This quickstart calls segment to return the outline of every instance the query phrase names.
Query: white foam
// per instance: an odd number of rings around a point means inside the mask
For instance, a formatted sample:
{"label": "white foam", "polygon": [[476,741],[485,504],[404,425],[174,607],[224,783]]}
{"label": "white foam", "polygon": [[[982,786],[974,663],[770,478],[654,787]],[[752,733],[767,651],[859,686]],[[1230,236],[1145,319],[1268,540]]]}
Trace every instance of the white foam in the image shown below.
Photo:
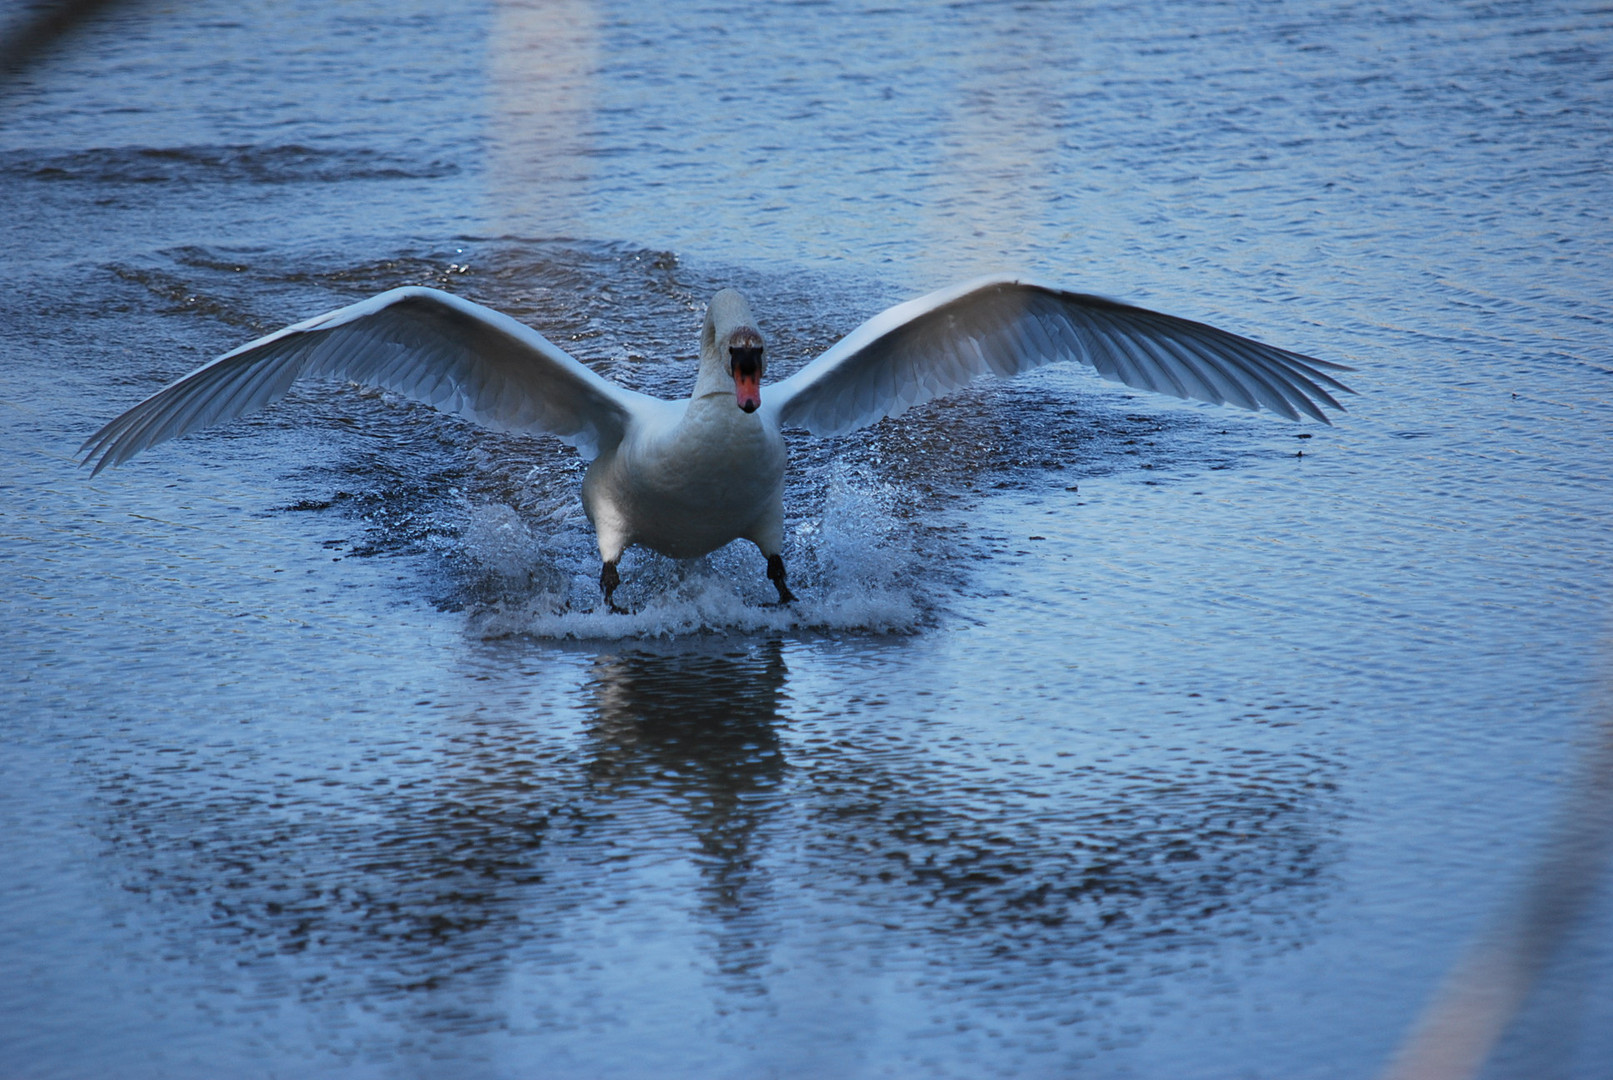
{"label": "white foam", "polygon": [[[513,591],[471,615],[471,630],[483,637],[525,636],[581,639],[662,638],[704,633],[771,633],[791,631],[902,633],[918,629],[926,612],[911,572],[913,553],[906,531],[891,512],[896,496],[894,489],[856,474],[836,473],[825,488],[822,512],[795,525],[787,538],[784,555],[797,601],[784,607],[773,603],[774,589],[765,576],[765,563],[752,544],[739,541],[703,559],[680,562],[633,548],[620,564],[623,585],[616,598],[631,609],[627,615],[609,612],[603,605],[591,532],[576,528],[570,516],[525,518],[506,505],[475,507],[462,536],[466,555]],[[543,525],[552,523],[562,531],[545,537]]]}

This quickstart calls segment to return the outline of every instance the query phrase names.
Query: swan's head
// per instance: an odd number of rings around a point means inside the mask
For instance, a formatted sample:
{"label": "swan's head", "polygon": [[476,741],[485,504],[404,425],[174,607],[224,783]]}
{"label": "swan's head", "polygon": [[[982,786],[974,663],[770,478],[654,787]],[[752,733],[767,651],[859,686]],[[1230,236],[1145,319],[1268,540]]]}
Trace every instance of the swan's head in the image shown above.
{"label": "swan's head", "polygon": [[708,306],[702,336],[702,384],[709,383],[711,375],[720,380],[731,379],[737,406],[748,414],[760,406],[760,384],[766,365],[764,340],[745,300],[736,290],[725,289],[715,295]]}

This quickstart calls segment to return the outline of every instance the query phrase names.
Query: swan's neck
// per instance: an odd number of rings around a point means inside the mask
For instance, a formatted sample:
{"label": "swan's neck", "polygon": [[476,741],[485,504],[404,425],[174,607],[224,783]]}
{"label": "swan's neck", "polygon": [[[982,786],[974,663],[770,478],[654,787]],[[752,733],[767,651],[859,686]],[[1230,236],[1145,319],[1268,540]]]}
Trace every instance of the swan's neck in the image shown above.
{"label": "swan's neck", "polygon": [[697,399],[714,394],[723,394],[732,400],[735,395],[734,381],[725,358],[717,356],[713,350],[703,348],[697,378],[691,397]]}
{"label": "swan's neck", "polygon": [[763,358],[764,343],[747,303],[737,291],[726,289],[716,294],[708,306],[701,336],[700,366],[692,396],[696,400],[723,394],[732,395],[736,407],[748,412],[760,406],[760,382],[765,366]]}

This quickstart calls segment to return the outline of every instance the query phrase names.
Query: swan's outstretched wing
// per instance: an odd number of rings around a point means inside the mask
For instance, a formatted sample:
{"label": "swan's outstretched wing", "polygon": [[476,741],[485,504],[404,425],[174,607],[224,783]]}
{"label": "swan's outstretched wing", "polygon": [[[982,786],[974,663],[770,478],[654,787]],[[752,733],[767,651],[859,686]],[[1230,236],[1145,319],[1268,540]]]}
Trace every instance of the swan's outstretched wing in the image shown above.
{"label": "swan's outstretched wing", "polygon": [[827,436],[852,431],[952,391],[985,372],[1007,377],[1062,359],[1075,359],[1096,369],[1101,375],[1137,388],[1215,403],[1229,402],[1249,409],[1268,408],[1294,420],[1302,413],[1328,424],[1322,405],[1343,409],[1329,391],[1353,392],[1326,372],[1352,369],[1263,344],[1210,326],[1096,296],[1069,292],[1013,278],[990,278],[943,290],[891,308],[867,321],[801,370],[772,387],[770,398],[781,423]]}
{"label": "swan's outstretched wing", "polygon": [[150,446],[216,422],[243,416],[283,397],[299,375],[329,376],[387,389],[495,429],[550,433],[578,448],[587,459],[620,440],[631,413],[657,400],[611,384],[526,325],[500,313],[438,290],[404,286],[298,324],[239,347],[167,386],[106,425],[80,447],[96,471],[122,462]]}

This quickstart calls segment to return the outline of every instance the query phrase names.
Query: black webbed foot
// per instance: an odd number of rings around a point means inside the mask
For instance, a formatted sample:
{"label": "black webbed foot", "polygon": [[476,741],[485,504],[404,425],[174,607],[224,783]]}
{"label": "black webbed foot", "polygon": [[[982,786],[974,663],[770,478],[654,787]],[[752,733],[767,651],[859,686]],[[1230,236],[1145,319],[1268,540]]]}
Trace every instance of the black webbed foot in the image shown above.
{"label": "black webbed foot", "polygon": [[614,614],[629,614],[628,610],[617,605],[613,599],[613,594],[620,584],[620,580],[615,561],[604,562],[600,578],[600,583],[608,609]]}
{"label": "black webbed foot", "polygon": [[786,573],[781,556],[777,554],[768,555],[767,576],[776,586],[779,598],[778,602],[781,606],[794,602],[796,598],[786,585]]}

